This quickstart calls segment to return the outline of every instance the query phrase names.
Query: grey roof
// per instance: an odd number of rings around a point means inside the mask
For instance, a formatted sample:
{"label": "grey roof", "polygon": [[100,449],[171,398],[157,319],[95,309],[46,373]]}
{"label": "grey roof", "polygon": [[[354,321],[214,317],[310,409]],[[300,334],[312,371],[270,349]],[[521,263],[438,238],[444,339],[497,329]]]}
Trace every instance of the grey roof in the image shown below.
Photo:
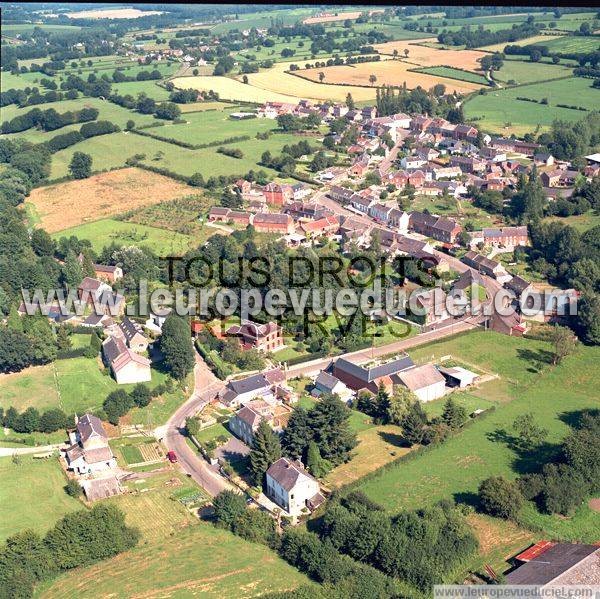
{"label": "grey roof", "polygon": [[128,342],[137,334],[143,335],[141,327],[139,324],[131,320],[126,316],[125,316],[119,326],[120,329],[123,333]]}
{"label": "grey roof", "polygon": [[238,394],[241,394],[267,387],[270,385],[263,374],[257,374],[235,381],[230,381],[229,386],[232,390]]}
{"label": "grey roof", "polygon": [[508,282],[507,282],[505,286],[519,294],[529,287],[531,283],[523,278],[517,275],[516,275]]}
{"label": "grey roof", "polygon": [[287,458],[281,458],[272,464],[267,471],[267,475],[273,479],[288,492],[293,489],[299,479],[303,476],[315,480],[304,468],[301,462],[288,460]]}
{"label": "grey roof", "polygon": [[77,428],[82,442],[84,442],[90,438],[94,434],[99,435],[106,439],[107,435],[99,418],[91,414],[86,414],[80,418],[77,423]]}
{"label": "grey roof", "polygon": [[412,359],[407,355],[404,356],[390,362],[369,368],[358,365],[345,358],[339,358],[335,363],[335,368],[339,369],[353,376],[366,383],[370,383],[379,378],[392,375],[414,366]]}
{"label": "grey roof", "polygon": [[314,384],[322,389],[326,389],[331,390],[340,382],[336,377],[322,370],[317,377]]}
{"label": "grey roof", "polygon": [[549,583],[596,551],[600,552],[600,548],[595,545],[559,543],[545,551],[534,559],[524,564],[506,576],[506,584],[522,584],[543,585]]}
{"label": "grey roof", "polygon": [[124,341],[118,337],[111,337],[104,341],[103,346],[103,353],[107,362],[111,364],[122,354],[127,351]]}

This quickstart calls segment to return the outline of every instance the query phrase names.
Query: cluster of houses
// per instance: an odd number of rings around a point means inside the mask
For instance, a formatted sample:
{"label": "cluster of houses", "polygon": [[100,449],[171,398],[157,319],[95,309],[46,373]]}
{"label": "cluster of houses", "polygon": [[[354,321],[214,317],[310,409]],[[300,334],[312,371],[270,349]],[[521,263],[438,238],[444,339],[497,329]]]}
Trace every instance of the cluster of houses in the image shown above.
{"label": "cluster of houses", "polygon": [[[337,395],[341,401],[351,404],[359,392],[376,393],[381,386],[391,393],[395,385],[400,385],[412,391],[420,402],[428,402],[442,397],[453,388],[464,388],[477,381],[479,375],[461,367],[446,367],[429,364],[417,365],[405,354],[388,361],[362,364],[354,359],[341,357],[334,361],[314,378],[311,393],[315,398],[325,393]],[[229,421],[229,430],[247,445],[251,445],[259,425],[264,421],[279,435],[283,432],[291,414],[291,407],[297,399],[296,395],[287,385],[285,372],[278,367],[268,371],[236,380],[230,380],[214,401],[236,411]],[[267,469],[265,491],[266,497],[280,508],[288,516],[297,517],[315,509],[324,499],[317,480],[307,471],[301,462],[282,458]]]}

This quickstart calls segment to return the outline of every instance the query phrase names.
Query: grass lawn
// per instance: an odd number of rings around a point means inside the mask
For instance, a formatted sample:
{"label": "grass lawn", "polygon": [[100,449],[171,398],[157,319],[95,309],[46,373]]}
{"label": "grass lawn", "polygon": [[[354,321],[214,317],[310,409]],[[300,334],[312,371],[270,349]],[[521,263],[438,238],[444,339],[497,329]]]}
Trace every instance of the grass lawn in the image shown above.
{"label": "grass lawn", "polygon": [[194,144],[205,144],[234,137],[247,136],[255,137],[257,133],[269,132],[276,128],[276,122],[270,119],[260,119],[256,118],[250,119],[234,120],[230,118],[230,111],[226,110],[206,111],[189,113],[184,116],[187,124],[170,124],[156,130],[156,134],[165,137],[179,141]]}
{"label": "grass lawn", "polygon": [[[51,178],[64,177],[68,172],[68,166],[75,151],[84,151],[92,156],[94,170],[103,170],[123,166],[127,158],[136,155],[144,155],[142,162],[149,165],[174,171],[179,174],[189,176],[197,172],[202,173],[204,177],[247,173],[250,169],[262,169],[274,175],[276,171],[257,165],[263,152],[268,149],[274,155],[280,153],[284,145],[298,142],[298,137],[290,134],[277,134],[266,140],[253,139],[236,143],[230,146],[241,149],[245,157],[238,159],[217,153],[217,147],[198,150],[191,150],[168,143],[126,132],[112,134],[94,137],[54,154],[52,162]],[[150,130],[158,135],[162,135],[164,127]]]}
{"label": "grass lawn", "polygon": [[[78,358],[60,359],[51,364],[28,368],[19,373],[2,375],[0,389],[0,406],[6,408],[13,405],[20,411],[32,406],[41,411],[54,407],[60,407],[69,415],[99,408],[108,394],[119,387],[129,391],[135,385],[118,385],[105,369],[100,367],[100,360],[78,356]],[[154,399],[146,408],[134,408],[123,420],[136,424],[150,424],[154,426],[165,422],[175,409],[184,400],[184,392],[176,386],[174,391]],[[151,388],[165,381],[167,377],[162,371],[152,368],[152,381],[148,384]]]}
{"label": "grass lawn", "polygon": [[133,445],[123,445],[120,447],[120,451],[127,464],[132,464],[141,463],[145,461],[142,455],[140,450],[137,446]]}
{"label": "grass lawn", "polygon": [[198,240],[193,240],[190,236],[160,228],[110,219],[102,219],[97,221],[84,224],[57,232],[52,235],[54,239],[57,239],[74,235],[81,239],[86,239],[90,240],[95,251],[100,252],[104,246],[108,246],[113,242],[124,245],[146,246],[153,250],[157,255],[182,255],[193,246],[198,244]]}
{"label": "grass lawn", "polygon": [[463,406],[469,414],[478,409],[487,409],[498,404],[497,402],[485,399],[464,391],[455,391],[452,394],[424,404],[423,407],[428,416],[432,418],[442,415],[445,402],[450,397],[459,405]]}
{"label": "grass lawn", "polygon": [[[520,134],[533,131],[538,124],[543,128],[548,128],[555,119],[570,121],[577,121],[585,116],[587,112],[560,107],[556,104],[577,105],[593,111],[598,106],[598,91],[592,88],[592,80],[578,77],[559,80],[500,90],[492,90],[484,95],[474,95],[464,103],[465,115],[467,119],[476,119],[477,125],[486,130],[500,132],[507,136],[512,133]],[[534,99],[538,102],[516,100],[517,96]],[[544,98],[548,100],[548,105],[538,103]]]}
{"label": "grass lawn", "polygon": [[[512,423],[517,415],[531,411],[540,425],[549,430],[548,443],[558,443],[570,429],[564,421],[568,414],[585,408],[600,407],[597,391],[598,377],[594,366],[600,358],[600,347],[581,347],[560,366],[552,368],[546,362],[540,367],[540,362],[547,359],[548,346],[541,342],[503,337],[493,333],[472,333],[421,350],[438,352],[437,345],[447,346],[439,351],[449,352],[454,344],[456,353],[466,360],[470,359],[515,381],[508,390],[513,400],[500,405],[486,417],[480,419],[441,446],[434,447],[412,460],[400,463],[378,476],[364,482],[361,489],[392,512],[405,508],[414,508],[449,497],[471,504],[476,503],[475,493],[480,482],[489,476],[502,474],[511,478],[539,467],[539,455],[519,455],[503,439],[504,430],[510,432]],[[521,519],[525,524],[541,527],[550,537],[589,542],[597,540],[600,535],[600,515],[583,505],[571,519],[541,514],[528,504],[521,513]],[[493,343],[493,353],[489,344],[482,343],[482,335],[487,335]],[[483,385],[475,395],[487,396]],[[470,350],[463,345],[465,340],[469,341]]]}
{"label": "grass lawn", "polygon": [[[353,456],[350,462],[340,465],[329,473],[325,478],[325,482],[328,486],[337,487],[353,482],[389,462],[409,452],[410,448],[398,446],[401,438],[401,428],[394,425],[387,425],[377,426],[370,424],[357,431],[358,445],[353,451]],[[362,425],[366,418],[366,415],[354,411],[351,421],[360,419]],[[356,431],[356,426],[351,427]]]}
{"label": "grass lawn", "polygon": [[[530,61],[512,60],[506,60],[500,70],[494,73],[494,77],[497,81],[506,83],[511,80],[518,84],[528,83],[570,76],[573,69],[563,65],[557,65],[541,63],[534,63]],[[524,96],[528,96],[525,92]]]}
{"label": "grass lawn", "polygon": [[15,464],[10,457],[0,458],[0,543],[10,536],[29,527],[42,535],[62,516],[83,506],[80,502],[66,494],[63,488],[66,483],[66,479],[56,458],[36,459],[26,456],[22,456],[19,464]]}
{"label": "grass lawn", "polygon": [[127,523],[138,527],[143,536],[138,547],[126,553],[92,566],[76,570],[61,576],[53,582],[42,585],[36,594],[45,598],[74,596],[83,597],[109,596],[116,593],[123,596],[172,597],[200,596],[214,599],[231,596],[252,597],[278,591],[291,590],[309,582],[305,576],[287,564],[266,547],[245,541],[233,534],[197,520],[176,499],[182,487],[168,486],[168,479],[174,478],[174,473],[164,477],[151,477],[141,485],[136,485],[132,493],[107,500],[117,505],[125,512]]}
{"label": "grass lawn", "polygon": [[573,227],[582,232],[597,226],[600,225],[600,215],[594,211],[591,210],[586,213],[567,217],[551,217],[545,220],[554,220]]}
{"label": "grass lawn", "polygon": [[213,440],[220,436],[225,436],[229,438],[233,436],[226,426],[221,423],[216,423],[205,428],[200,431],[196,437],[199,442],[205,443]]}
{"label": "grass lawn", "polygon": [[438,66],[436,67],[428,67],[420,69],[416,69],[420,72],[447,78],[470,82],[483,85],[487,85],[488,81],[484,76],[475,73],[463,71],[464,70],[450,67]]}

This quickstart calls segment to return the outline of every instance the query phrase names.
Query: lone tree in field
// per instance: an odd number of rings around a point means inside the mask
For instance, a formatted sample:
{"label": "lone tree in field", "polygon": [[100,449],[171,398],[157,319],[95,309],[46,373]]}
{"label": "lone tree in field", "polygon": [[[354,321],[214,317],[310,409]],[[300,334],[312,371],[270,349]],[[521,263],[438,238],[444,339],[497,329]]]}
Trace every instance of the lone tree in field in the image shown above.
{"label": "lone tree in field", "polygon": [[369,77],[369,81],[373,86],[376,81],[377,81],[377,77],[373,74],[372,73]]}
{"label": "lone tree in field", "polygon": [[554,349],[553,364],[556,365],[560,364],[564,358],[571,354],[575,349],[577,344],[577,340],[571,331],[565,327],[558,326],[553,330],[552,337],[552,342]]}
{"label": "lone tree in field", "polygon": [[250,467],[254,482],[258,487],[263,484],[266,471],[271,465],[280,458],[282,454],[280,441],[278,436],[271,428],[265,420],[262,420],[259,425],[254,437],[251,451],[249,455]]}
{"label": "lone tree in field", "polygon": [[351,94],[352,93],[348,93],[346,97],[346,105],[349,110],[353,110],[355,107],[354,99],[353,98]]}
{"label": "lone tree in field", "polygon": [[322,83],[325,78],[325,73],[323,72],[319,72],[318,78],[319,76],[319,81]]}
{"label": "lone tree in field", "polygon": [[516,483],[508,480],[501,476],[487,478],[479,485],[479,497],[481,506],[484,512],[496,517],[507,518],[513,518],[518,514],[523,502],[523,498],[519,489]]}
{"label": "lone tree in field", "polygon": [[541,427],[536,424],[532,413],[528,412],[520,415],[515,419],[512,426],[519,437],[519,445],[526,449],[531,449],[541,444],[546,438],[548,434],[548,430]]}
{"label": "lone tree in field", "polygon": [[396,60],[398,56],[398,51],[399,50],[395,49],[393,51],[393,56],[394,60]]}
{"label": "lone tree in field", "polygon": [[405,58],[408,58],[409,54],[409,49],[405,48],[404,51]]}
{"label": "lone tree in field", "polygon": [[186,320],[174,314],[170,314],[166,319],[163,325],[160,341],[160,348],[164,356],[164,361],[165,365],[173,377],[177,379],[182,380],[191,372],[194,366],[195,360],[194,352],[191,340],[189,326]]}
{"label": "lone tree in field", "polygon": [[69,165],[69,172],[72,178],[77,179],[82,179],[90,177],[92,170],[92,157],[88,154],[80,152],[75,152]]}

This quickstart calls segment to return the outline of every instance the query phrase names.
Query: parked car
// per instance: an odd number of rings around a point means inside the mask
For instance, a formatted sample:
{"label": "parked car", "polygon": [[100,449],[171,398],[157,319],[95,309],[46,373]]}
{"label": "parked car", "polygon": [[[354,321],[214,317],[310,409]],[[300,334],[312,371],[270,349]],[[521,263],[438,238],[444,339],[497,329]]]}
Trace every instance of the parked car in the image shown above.
{"label": "parked car", "polygon": [[176,453],[173,451],[168,451],[167,454],[167,458],[171,463],[175,463],[178,461]]}

